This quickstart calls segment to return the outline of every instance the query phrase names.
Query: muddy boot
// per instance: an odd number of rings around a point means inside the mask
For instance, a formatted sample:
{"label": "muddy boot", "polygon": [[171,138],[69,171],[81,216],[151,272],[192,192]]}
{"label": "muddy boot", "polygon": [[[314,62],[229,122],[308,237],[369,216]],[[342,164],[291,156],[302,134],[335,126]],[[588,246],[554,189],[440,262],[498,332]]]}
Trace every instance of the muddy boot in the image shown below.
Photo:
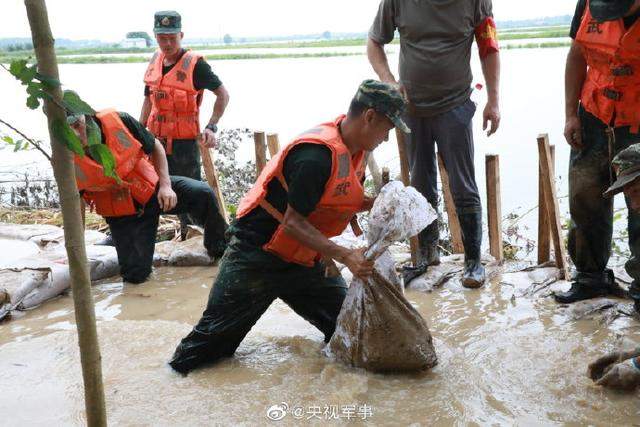
{"label": "muddy boot", "polygon": [[437,220],[421,231],[418,236],[419,241],[417,259],[417,266],[405,266],[402,270],[402,277],[404,282],[404,286],[407,287],[411,281],[425,273],[429,266],[440,265],[440,259],[438,243],[439,243],[439,233],[438,222]]}
{"label": "muddy boot", "polygon": [[608,269],[601,273],[578,273],[569,290],[565,292],[554,292],[555,301],[562,304],[569,304],[575,302],[609,295],[618,296],[624,296],[624,291],[616,284],[614,275],[612,270]]}
{"label": "muddy boot", "polygon": [[462,279],[462,285],[467,288],[478,288],[483,286],[486,279],[486,275],[484,267],[481,262],[482,224],[482,215],[480,211],[475,213],[468,213],[458,214],[462,233],[463,244],[465,252],[465,267]]}

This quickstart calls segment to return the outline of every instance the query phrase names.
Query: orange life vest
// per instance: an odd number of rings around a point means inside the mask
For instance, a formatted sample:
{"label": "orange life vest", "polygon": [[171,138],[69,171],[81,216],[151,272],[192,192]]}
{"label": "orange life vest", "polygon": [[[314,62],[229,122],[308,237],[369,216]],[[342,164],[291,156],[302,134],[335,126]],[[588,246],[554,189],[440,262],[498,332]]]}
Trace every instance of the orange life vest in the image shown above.
{"label": "orange life vest", "polygon": [[137,213],[134,201],[144,206],[155,192],[156,186],[159,178],[152,163],[142,149],[141,143],[132,135],[124,124],[115,110],[109,109],[98,112],[96,116],[100,122],[105,142],[115,158],[116,172],[121,179],[120,183],[110,177],[105,176],[103,167],[87,155],[82,157],[74,155],[77,188],[83,192],[83,196],[90,206],[95,208],[97,213],[106,217],[114,217],[132,215]]}
{"label": "orange life vest", "polygon": [[635,22],[627,31],[623,19],[601,23],[592,18],[588,3],[575,40],[583,47],[588,67],[587,76],[582,89],[581,102],[585,109],[606,124],[612,124],[616,127],[631,126],[631,133],[637,133],[640,129],[640,20]]}
{"label": "orange life vest", "polygon": [[150,91],[151,110],[146,125],[155,136],[166,141],[166,154],[172,154],[173,139],[194,139],[200,134],[199,115],[199,107],[202,101],[203,91],[194,89],[193,72],[196,64],[202,55],[187,50],[169,72],[163,76],[163,63],[165,56],[161,51],[157,51],[152,58],[145,74],[144,81]]}
{"label": "orange life vest", "polygon": [[[268,162],[252,188],[240,202],[237,213],[238,218],[245,216],[259,205],[281,223],[285,217],[266,200],[268,183],[273,179],[278,179],[286,191],[288,187],[283,172],[285,158],[292,148],[299,144],[306,143],[323,144],[332,151],[332,170],[323,195],[315,209],[308,217],[308,221],[326,237],[333,237],[341,234],[354,216],[361,209],[364,199],[364,191],[361,181],[364,175],[365,165],[365,152],[357,153],[353,158],[341,137],[338,126],[345,116],[342,115],[332,122],[322,124],[297,137]],[[285,261],[311,266],[320,258],[318,253],[286,233],[284,227],[280,224],[269,242],[264,245],[263,249],[277,255]]]}

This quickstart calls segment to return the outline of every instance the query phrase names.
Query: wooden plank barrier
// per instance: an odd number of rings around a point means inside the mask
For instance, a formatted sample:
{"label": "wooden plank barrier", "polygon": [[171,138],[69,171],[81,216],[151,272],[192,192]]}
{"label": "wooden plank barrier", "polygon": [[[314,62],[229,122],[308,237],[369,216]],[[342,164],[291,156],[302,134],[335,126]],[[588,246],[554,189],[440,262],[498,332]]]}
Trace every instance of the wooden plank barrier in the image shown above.
{"label": "wooden plank barrier", "polygon": [[445,209],[447,214],[452,248],[454,254],[464,253],[464,247],[462,241],[462,233],[459,221],[450,188],[448,174],[441,156],[439,153],[437,157],[438,161],[438,165],[440,174],[445,204]]}
{"label": "wooden plank barrier", "polygon": [[502,223],[501,208],[500,178],[499,161],[499,155],[486,155],[486,179],[487,201],[488,226],[490,250],[491,255],[498,261],[503,261],[503,255]]}
{"label": "wooden plank barrier", "polygon": [[265,133],[261,131],[255,131],[254,134],[255,151],[256,171],[257,172],[256,177],[260,175],[266,164],[266,140]]}
{"label": "wooden plank barrier", "polygon": [[549,143],[549,139],[547,134],[542,134],[537,138],[542,181],[543,195],[550,226],[556,266],[560,269],[560,279],[567,280],[569,277],[566,260],[566,252],[563,240],[558,201],[556,194],[555,183],[553,177],[553,168]]}
{"label": "wooden plank barrier", "polygon": [[[409,186],[410,184],[409,168],[408,159],[406,151],[406,146],[405,137],[404,133],[400,130],[396,128],[396,135],[400,161],[400,165],[402,181],[405,186]],[[411,257],[412,262],[413,266],[417,266],[418,239],[416,235],[410,239]]]}
{"label": "wooden plank barrier", "polygon": [[[551,253],[550,249],[551,245],[551,228],[549,220],[549,215],[544,197],[542,168],[539,166],[539,186],[538,223],[538,256],[537,260],[538,264],[543,264],[551,260]],[[551,168],[550,172],[552,179],[555,185],[555,148],[554,144],[549,146],[551,158]]]}

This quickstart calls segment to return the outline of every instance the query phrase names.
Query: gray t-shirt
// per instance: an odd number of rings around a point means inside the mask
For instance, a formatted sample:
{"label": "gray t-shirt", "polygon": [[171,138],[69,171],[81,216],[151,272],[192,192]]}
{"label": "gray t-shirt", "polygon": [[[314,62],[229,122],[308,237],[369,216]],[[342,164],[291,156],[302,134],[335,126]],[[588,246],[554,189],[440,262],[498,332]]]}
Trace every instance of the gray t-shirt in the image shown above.
{"label": "gray t-shirt", "polygon": [[396,28],[400,35],[400,57],[399,70],[400,80],[406,89],[410,102],[414,106],[416,116],[431,116],[449,111],[465,102],[469,97],[471,92],[472,74],[470,64],[471,48],[474,38],[475,28],[487,18],[492,16],[492,0],[382,0],[377,14],[369,33],[370,38],[380,44],[392,42]]}

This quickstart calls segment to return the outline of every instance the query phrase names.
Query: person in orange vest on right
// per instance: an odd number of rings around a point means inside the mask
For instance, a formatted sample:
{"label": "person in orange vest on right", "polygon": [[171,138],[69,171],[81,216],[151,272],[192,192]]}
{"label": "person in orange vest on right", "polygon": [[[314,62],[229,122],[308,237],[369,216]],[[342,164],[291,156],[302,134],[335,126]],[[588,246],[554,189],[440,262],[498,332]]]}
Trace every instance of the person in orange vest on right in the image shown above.
{"label": "person in orange vest on right", "polygon": [[[567,59],[565,82],[566,123],[564,135],[571,148],[569,171],[569,199],[571,219],[567,248],[577,270],[571,287],[567,292],[555,292],[556,302],[567,303],[608,295],[624,296],[624,291],[616,284],[613,272],[607,266],[611,252],[613,225],[613,199],[602,196],[613,181],[612,159],[617,153],[640,141],[640,19],[640,0],[579,0],[571,29],[572,43]],[[629,247],[632,255],[624,267],[633,280],[628,293],[635,301],[640,300],[640,214],[630,209],[628,216]],[[631,203],[627,197],[627,207]]]}
{"label": "person in orange vest on right", "polygon": [[364,258],[363,250],[351,250],[333,242],[328,238],[340,235],[358,212],[369,210],[374,200],[365,197],[363,185],[367,151],[371,151],[388,138],[389,131],[396,126],[406,133],[410,130],[401,118],[406,103],[399,91],[392,85],[367,79],[360,85],[347,113],[302,133],[269,161],[251,190],[244,196],[238,208],[237,219],[230,227],[231,239],[210,294],[207,306],[199,322],[178,346],[169,364],[176,371],[185,374],[203,364],[232,356],[244,337],[277,297],[322,332],[327,343],[334,332],[338,315],[347,292],[347,285],[342,277],[326,277],[322,259],[333,259],[345,265],[355,276],[367,279],[372,273],[374,263]]}

